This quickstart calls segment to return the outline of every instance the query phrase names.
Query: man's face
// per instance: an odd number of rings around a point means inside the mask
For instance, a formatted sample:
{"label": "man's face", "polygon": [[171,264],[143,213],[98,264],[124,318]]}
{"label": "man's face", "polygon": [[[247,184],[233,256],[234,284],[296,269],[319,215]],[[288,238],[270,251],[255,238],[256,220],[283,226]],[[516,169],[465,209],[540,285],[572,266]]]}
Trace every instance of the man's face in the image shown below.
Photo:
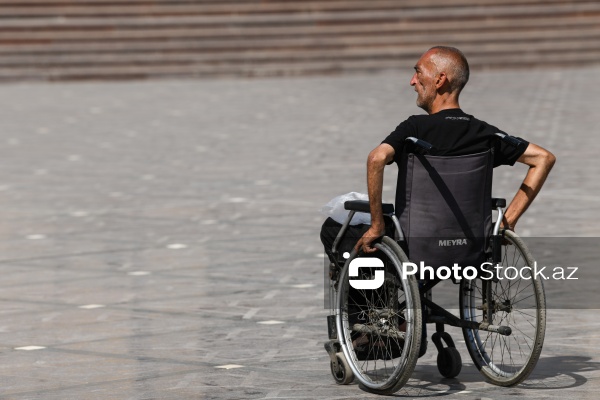
{"label": "man's face", "polygon": [[416,100],[417,106],[423,109],[429,113],[434,100],[435,100],[437,92],[435,85],[435,79],[436,67],[430,59],[430,53],[425,53],[416,64],[415,68],[415,72],[409,84],[413,86],[418,94],[417,101]]}

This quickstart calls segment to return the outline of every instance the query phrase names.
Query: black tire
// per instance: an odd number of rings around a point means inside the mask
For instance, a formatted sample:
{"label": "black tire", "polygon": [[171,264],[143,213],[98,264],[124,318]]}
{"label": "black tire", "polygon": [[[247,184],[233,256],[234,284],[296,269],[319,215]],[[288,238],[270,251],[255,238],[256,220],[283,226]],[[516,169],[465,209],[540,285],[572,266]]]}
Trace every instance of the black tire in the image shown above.
{"label": "black tire", "polygon": [[462,360],[460,354],[456,348],[452,347],[445,347],[438,353],[437,360],[437,366],[440,374],[446,378],[453,378],[459,375],[462,368]]}
{"label": "black tire", "polygon": [[411,376],[417,361],[421,341],[422,323],[422,313],[418,285],[415,276],[402,277],[402,262],[408,262],[408,258],[398,244],[389,237],[383,237],[380,243],[376,244],[379,252],[367,256],[380,258],[384,263],[385,278],[381,287],[377,289],[354,289],[349,282],[349,265],[356,256],[353,252],[341,273],[338,288],[336,307],[336,322],[339,340],[346,359],[356,378],[365,389],[371,392],[381,394],[391,394],[400,389]]}
{"label": "black tire", "polygon": [[[513,280],[504,279],[497,281],[478,279],[470,280],[462,279],[460,287],[460,311],[462,319],[481,322],[487,310],[493,310],[491,324],[510,327],[512,331],[510,336],[476,329],[463,329],[466,346],[475,365],[479,370],[491,383],[502,386],[516,385],[526,379],[534,368],[539,358],[544,342],[546,322],[546,305],[542,279],[534,279],[525,267],[534,268],[534,259],[522,240],[513,231],[506,231],[503,245],[500,265],[507,272],[506,268],[512,266],[523,273]],[[491,294],[491,301],[486,301],[487,293]],[[489,307],[484,307],[484,303]]]}
{"label": "black tire", "polygon": [[336,383],[340,385],[345,385],[349,384],[354,380],[354,376],[352,371],[347,362],[344,354],[340,352],[336,354],[338,366],[336,370],[333,362],[330,362],[330,367],[332,375]]}

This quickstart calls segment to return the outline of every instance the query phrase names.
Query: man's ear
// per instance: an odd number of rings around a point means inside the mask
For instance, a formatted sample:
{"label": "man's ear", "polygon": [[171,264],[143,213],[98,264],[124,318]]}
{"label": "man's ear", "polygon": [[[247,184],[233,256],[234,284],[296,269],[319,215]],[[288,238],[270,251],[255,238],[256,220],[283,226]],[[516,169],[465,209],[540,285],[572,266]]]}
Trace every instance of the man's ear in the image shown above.
{"label": "man's ear", "polygon": [[439,89],[449,82],[446,74],[444,73],[446,72],[442,72],[438,74],[435,82],[436,88],[437,89]]}

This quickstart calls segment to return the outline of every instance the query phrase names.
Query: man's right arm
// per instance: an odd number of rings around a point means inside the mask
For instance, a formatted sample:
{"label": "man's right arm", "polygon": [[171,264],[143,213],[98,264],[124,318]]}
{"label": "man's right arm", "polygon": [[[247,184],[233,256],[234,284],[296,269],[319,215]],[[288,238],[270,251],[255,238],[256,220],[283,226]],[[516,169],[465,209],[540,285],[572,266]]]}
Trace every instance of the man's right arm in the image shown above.
{"label": "man's right arm", "polygon": [[395,152],[394,148],[387,143],[383,143],[370,152],[367,162],[367,182],[371,216],[371,226],[369,229],[357,243],[355,247],[358,251],[361,247],[366,254],[377,250],[371,246],[373,241],[385,234],[385,226],[382,209],[382,196],[384,169],[393,159]]}

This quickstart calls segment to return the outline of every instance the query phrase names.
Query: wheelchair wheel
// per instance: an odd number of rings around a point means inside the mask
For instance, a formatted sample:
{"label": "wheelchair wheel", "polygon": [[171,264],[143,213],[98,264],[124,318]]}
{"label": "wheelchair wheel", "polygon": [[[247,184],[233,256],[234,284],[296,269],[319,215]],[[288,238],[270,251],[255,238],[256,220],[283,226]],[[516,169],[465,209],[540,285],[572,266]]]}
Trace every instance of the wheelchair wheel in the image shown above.
{"label": "wheelchair wheel", "polygon": [[462,368],[462,360],[460,354],[456,348],[452,347],[447,347],[442,349],[438,354],[437,359],[437,364],[438,370],[443,377],[447,378],[453,378],[459,375]]}
{"label": "wheelchair wheel", "polygon": [[[380,394],[391,394],[400,389],[411,376],[417,361],[422,333],[422,314],[418,285],[415,276],[402,277],[402,262],[408,262],[408,258],[398,244],[389,237],[383,237],[381,243],[374,245],[379,251],[368,256],[381,259],[384,266],[384,278],[381,287],[374,289],[357,289],[351,286],[349,280],[349,265],[353,258],[348,259],[340,277],[337,296],[336,323],[339,341],[347,361],[355,377],[366,390]],[[373,271],[368,268],[359,269],[360,279],[370,279]]]}
{"label": "wheelchair wheel", "polygon": [[[512,332],[508,335],[475,329],[463,329],[464,338],[472,360],[479,370],[491,383],[502,386],[513,386],[525,380],[534,368],[539,358],[544,341],[546,320],[546,306],[542,279],[533,279],[534,259],[521,239],[514,232],[506,231],[502,251],[501,260],[498,264],[504,272],[498,275],[499,280],[474,279],[470,280],[462,279],[460,286],[460,306],[461,318],[470,321],[482,322],[487,314],[492,314],[488,322],[493,325],[510,327]],[[484,272],[482,276],[487,277],[492,275]]]}
{"label": "wheelchair wheel", "polygon": [[332,375],[337,384],[344,385],[350,384],[353,381],[354,377],[353,373],[347,362],[345,357],[343,353],[337,353],[337,368],[335,367],[333,362],[330,362],[330,367]]}

